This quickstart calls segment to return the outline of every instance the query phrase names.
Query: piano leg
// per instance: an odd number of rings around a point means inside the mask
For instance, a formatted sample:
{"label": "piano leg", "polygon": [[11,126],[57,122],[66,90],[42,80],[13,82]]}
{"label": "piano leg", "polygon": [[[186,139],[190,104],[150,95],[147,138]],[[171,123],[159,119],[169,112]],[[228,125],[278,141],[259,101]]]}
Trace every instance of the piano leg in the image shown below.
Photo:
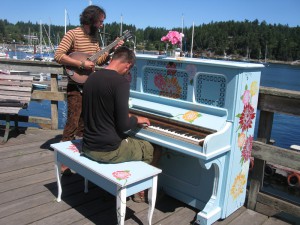
{"label": "piano leg", "polygon": [[224,209],[224,203],[225,193],[221,192],[225,190],[225,187],[226,179],[223,178],[227,175],[225,175],[225,169],[226,155],[223,155],[223,156],[214,160],[210,162],[203,162],[201,159],[200,162],[201,166],[207,169],[211,168],[211,166],[213,166],[215,173],[213,188],[213,191],[211,197],[205,206],[204,209],[197,214],[197,220],[196,222],[201,225],[209,225],[221,218],[222,213],[222,209]]}

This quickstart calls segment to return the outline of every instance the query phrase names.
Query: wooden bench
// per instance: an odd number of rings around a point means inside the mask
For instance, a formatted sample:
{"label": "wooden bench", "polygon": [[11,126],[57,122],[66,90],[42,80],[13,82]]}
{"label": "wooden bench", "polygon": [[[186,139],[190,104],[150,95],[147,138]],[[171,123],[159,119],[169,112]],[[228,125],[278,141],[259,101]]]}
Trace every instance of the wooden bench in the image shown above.
{"label": "wooden bench", "polygon": [[[14,130],[18,131],[18,114],[21,109],[27,108],[31,98],[33,76],[19,75],[10,75],[0,74],[0,114],[6,115],[6,122],[5,131],[3,139],[3,143],[7,142],[9,136],[9,132],[14,129]],[[10,121],[13,114],[14,120],[15,125],[13,129],[10,128]]]}
{"label": "wooden bench", "polygon": [[58,194],[57,201],[60,202],[61,200],[62,189],[61,184],[61,164],[64,164],[85,178],[85,187],[84,191],[88,192],[88,179],[92,182],[116,197],[116,201],[118,224],[124,225],[126,209],[126,197],[127,197],[143,190],[148,189],[148,200],[149,204],[148,217],[148,223],[151,224],[153,214],[156,200],[157,188],[157,176],[161,171],[161,170],[143,162],[139,161],[134,161],[115,164],[109,164],[99,163],[80,155],[81,147],[82,143],[80,139],[75,141],[70,141],[51,144],[51,146],[54,150],[55,166],[58,188]]}

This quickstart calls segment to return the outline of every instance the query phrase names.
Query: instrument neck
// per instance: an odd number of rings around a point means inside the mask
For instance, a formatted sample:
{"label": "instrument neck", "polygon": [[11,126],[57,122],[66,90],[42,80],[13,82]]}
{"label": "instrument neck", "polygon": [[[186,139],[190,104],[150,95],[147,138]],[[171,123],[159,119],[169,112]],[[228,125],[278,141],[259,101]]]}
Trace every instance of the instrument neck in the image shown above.
{"label": "instrument neck", "polygon": [[108,52],[117,45],[119,41],[123,40],[123,37],[120,37],[118,38],[113,42],[103,49],[95,54],[89,57],[88,60],[92,61],[96,63],[96,62],[100,56],[104,54],[106,52]]}

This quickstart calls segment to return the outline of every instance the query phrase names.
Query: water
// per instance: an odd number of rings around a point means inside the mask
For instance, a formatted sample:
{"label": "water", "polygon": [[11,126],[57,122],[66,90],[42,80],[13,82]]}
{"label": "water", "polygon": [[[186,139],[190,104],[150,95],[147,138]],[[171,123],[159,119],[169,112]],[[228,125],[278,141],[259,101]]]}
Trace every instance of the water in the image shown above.
{"label": "water", "polygon": [[8,54],[9,58],[14,59],[12,58],[21,59],[32,59],[35,55],[36,57],[40,55],[44,57],[53,57],[54,55],[54,53],[46,53],[46,52],[42,54],[37,53],[37,54],[23,52],[21,51],[8,51]]}
{"label": "water", "polygon": [[[262,71],[261,82],[261,86],[272,87],[289,90],[300,91],[300,66],[294,66],[278,64],[268,64]],[[293,116],[275,113],[274,116],[274,120],[272,128],[271,138],[275,141],[275,146],[285,148],[289,148],[293,144],[300,145],[300,117]],[[258,124],[259,112],[256,120],[256,124]],[[256,127],[256,133],[257,131],[257,125]]]}

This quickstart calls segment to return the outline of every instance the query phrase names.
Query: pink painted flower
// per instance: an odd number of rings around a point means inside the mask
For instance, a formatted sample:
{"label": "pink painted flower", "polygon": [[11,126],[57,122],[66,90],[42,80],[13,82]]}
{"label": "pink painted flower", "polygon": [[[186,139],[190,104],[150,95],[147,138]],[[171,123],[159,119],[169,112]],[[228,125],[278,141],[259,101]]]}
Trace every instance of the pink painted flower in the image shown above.
{"label": "pink painted flower", "polygon": [[72,144],[66,149],[73,151],[74,153],[79,152],[78,147],[79,149],[78,143],[77,145],[73,144]]}
{"label": "pink painted flower", "polygon": [[175,75],[176,73],[176,64],[172,62],[170,62],[166,65],[167,71],[167,75]]}
{"label": "pink painted flower", "polygon": [[157,74],[156,76],[155,74],[154,81],[155,86],[159,88],[159,89],[163,89],[166,85],[165,79],[164,78],[162,74]]}
{"label": "pink painted flower", "polygon": [[251,155],[252,148],[253,142],[253,136],[249,136],[246,140],[242,151],[242,156],[244,160],[244,162],[248,161],[250,159]]}
{"label": "pink painted flower", "polygon": [[255,117],[254,108],[250,105],[252,104],[246,104],[248,105],[244,105],[244,108],[242,114],[241,114],[239,123],[242,129],[242,131],[245,131],[252,127],[252,122]]}
{"label": "pink painted flower", "polygon": [[242,97],[242,100],[244,104],[245,105],[249,103],[251,99],[251,92],[249,90],[245,90],[245,91]]}
{"label": "pink painted flower", "polygon": [[180,97],[182,90],[182,89],[176,77],[173,77],[169,78],[165,78],[165,86],[162,87],[160,93],[160,95],[172,98],[180,98]]}
{"label": "pink painted flower", "polygon": [[129,178],[131,176],[130,171],[127,170],[123,171],[116,171],[111,174],[118,180],[125,180]]}

